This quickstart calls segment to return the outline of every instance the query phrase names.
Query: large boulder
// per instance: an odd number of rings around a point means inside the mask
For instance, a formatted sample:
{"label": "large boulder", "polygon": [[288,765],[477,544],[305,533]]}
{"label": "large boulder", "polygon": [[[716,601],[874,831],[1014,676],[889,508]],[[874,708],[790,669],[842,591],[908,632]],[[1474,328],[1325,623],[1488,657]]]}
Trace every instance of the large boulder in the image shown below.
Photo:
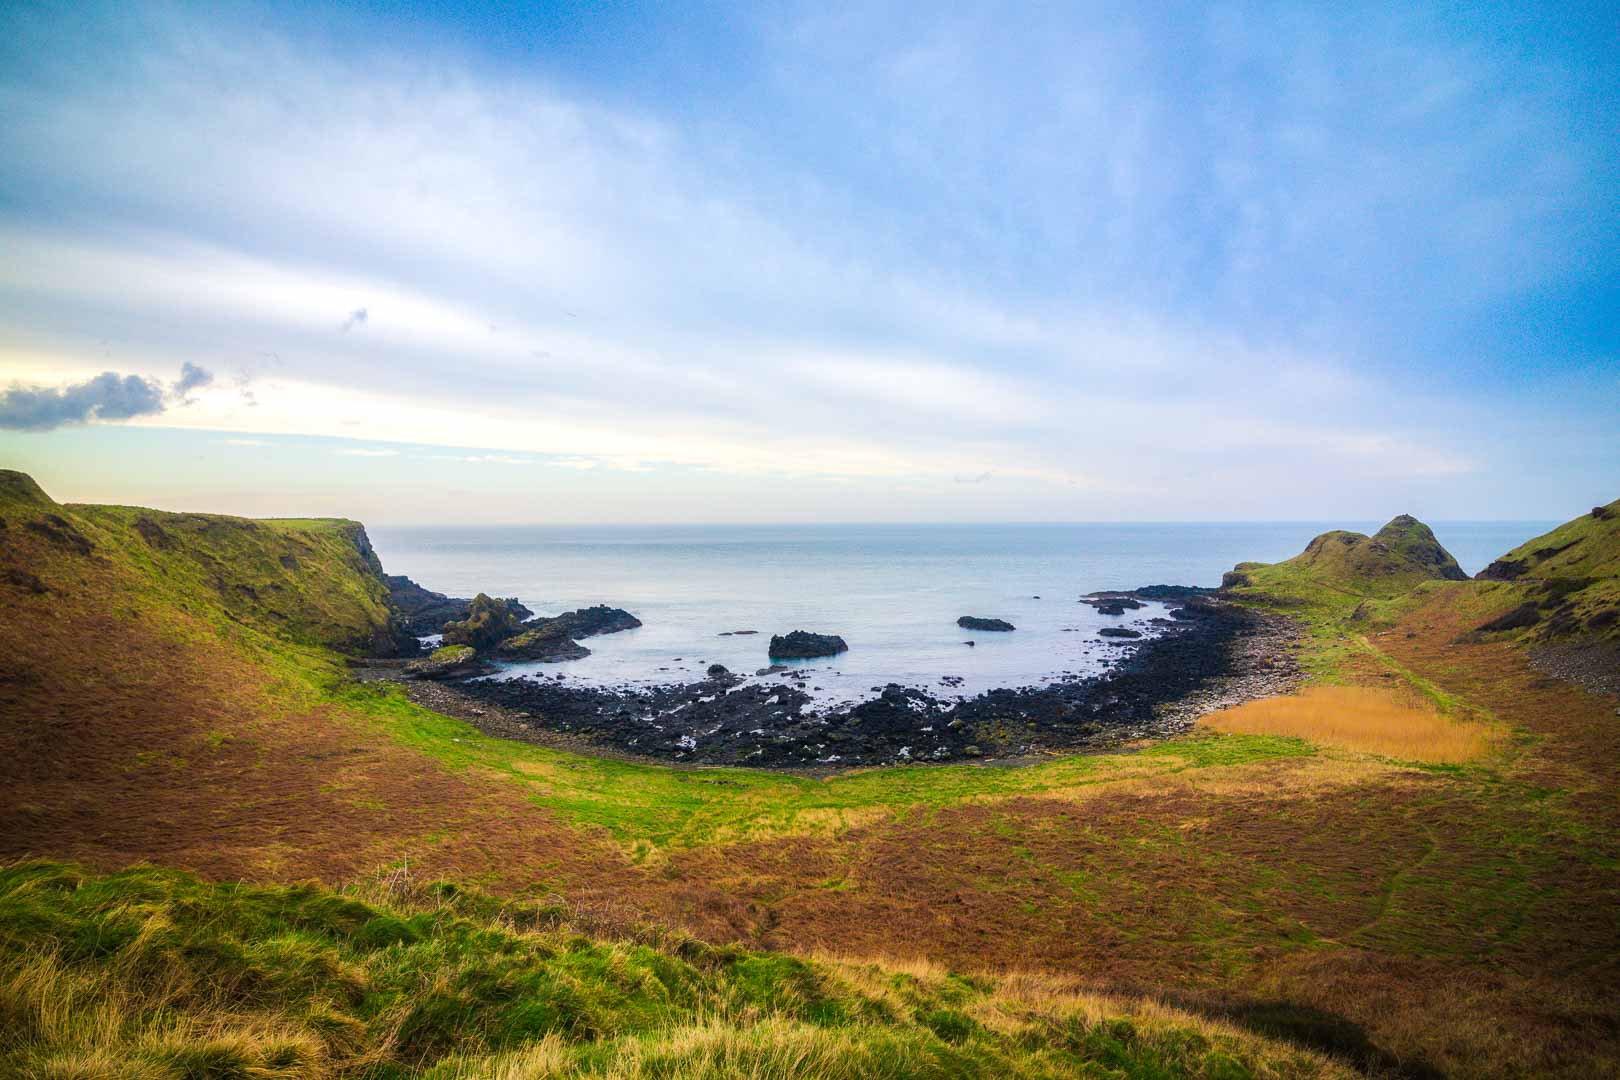
{"label": "large boulder", "polygon": [[848,646],[841,636],[819,634],[797,630],[785,635],[773,635],[769,647],[768,654],[771,659],[802,659],[832,656],[847,651]]}
{"label": "large boulder", "polygon": [[580,659],[590,654],[590,650],[573,640],[566,624],[558,620],[549,620],[528,627],[499,644],[497,654],[504,659],[552,662]]}

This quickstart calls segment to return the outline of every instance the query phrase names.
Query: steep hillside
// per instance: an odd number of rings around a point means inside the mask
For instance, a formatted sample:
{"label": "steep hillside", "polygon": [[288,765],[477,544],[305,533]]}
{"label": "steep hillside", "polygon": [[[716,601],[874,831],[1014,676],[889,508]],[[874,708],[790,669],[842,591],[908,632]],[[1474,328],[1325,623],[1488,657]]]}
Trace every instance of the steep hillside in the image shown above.
{"label": "steep hillside", "polygon": [[251,522],[233,518],[57,504],[23,473],[0,472],[0,820],[0,856],[48,855],[110,868],[148,859],[228,877],[344,878],[410,853],[417,859],[493,880],[533,881],[575,864],[608,879],[623,867],[600,846],[563,828],[516,792],[475,783],[385,736],[367,714],[344,706],[345,668],[335,648],[358,651],[388,644],[389,617],[375,560],[359,527],[349,522]]}
{"label": "steep hillside", "polygon": [[414,639],[402,632],[389,608],[389,589],[362,525],[342,519],[252,520],[218,515],[170,513],[133,507],[56,505],[27,475],[0,469],[0,536],[15,537],[6,544],[5,572],[15,583],[36,572],[24,563],[51,563],[51,558],[25,559],[22,538],[44,540],[58,559],[111,563],[141,578],[140,588],[196,614],[222,612],[227,618],[300,644],[321,645],[356,654],[393,655],[399,650],[414,651]]}
{"label": "steep hillside", "polygon": [[1465,581],[1467,576],[1426,525],[1408,515],[1399,515],[1371,536],[1339,529],[1316,536],[1297,557],[1275,564],[1241,563],[1223,577],[1222,590],[1237,599],[1283,606],[1326,605],[1335,606],[1363,599],[1387,599],[1404,594],[1422,582],[1440,580]]}
{"label": "steep hillside", "polygon": [[1477,578],[1486,581],[1514,583],[1521,601],[1517,607],[1485,625],[1487,630],[1528,629],[1530,638],[1545,639],[1586,635],[1620,639],[1620,500],[1613,501],[1529,541],[1491,563]]}

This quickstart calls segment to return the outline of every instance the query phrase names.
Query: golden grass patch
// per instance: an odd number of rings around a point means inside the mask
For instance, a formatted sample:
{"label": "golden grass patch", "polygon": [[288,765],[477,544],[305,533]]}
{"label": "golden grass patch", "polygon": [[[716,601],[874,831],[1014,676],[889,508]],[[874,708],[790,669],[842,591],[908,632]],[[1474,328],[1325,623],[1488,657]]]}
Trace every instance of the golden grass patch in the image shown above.
{"label": "golden grass patch", "polygon": [[1481,725],[1448,717],[1423,701],[1380,688],[1353,686],[1310,687],[1298,693],[1262,699],[1211,714],[1200,721],[1204,727],[1221,733],[1297,737],[1321,744],[1406,760],[1445,764],[1471,761],[1489,752],[1493,743],[1490,731]]}

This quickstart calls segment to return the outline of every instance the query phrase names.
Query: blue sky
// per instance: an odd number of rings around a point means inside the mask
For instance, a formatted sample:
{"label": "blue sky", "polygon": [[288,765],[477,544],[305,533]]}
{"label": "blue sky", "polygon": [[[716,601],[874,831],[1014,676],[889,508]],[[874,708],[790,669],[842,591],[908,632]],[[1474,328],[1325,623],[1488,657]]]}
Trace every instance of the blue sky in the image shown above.
{"label": "blue sky", "polygon": [[0,387],[0,463],[29,469],[57,496],[252,513],[343,513],[376,521],[1380,519],[1406,510],[1435,518],[1565,518],[1620,493],[1620,134],[1620,19],[1609,6],[1039,5],[446,5],[109,6],[20,4],[0,12]]}

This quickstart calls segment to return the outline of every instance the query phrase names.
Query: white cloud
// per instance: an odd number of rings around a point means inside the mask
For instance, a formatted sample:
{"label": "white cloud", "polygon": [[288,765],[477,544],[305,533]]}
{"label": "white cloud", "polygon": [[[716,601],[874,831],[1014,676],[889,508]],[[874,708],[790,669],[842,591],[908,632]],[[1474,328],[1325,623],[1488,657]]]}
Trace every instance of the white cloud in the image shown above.
{"label": "white cloud", "polygon": [[[871,105],[849,134],[880,158],[883,178],[770,170],[727,132],[680,128],[643,113],[570,98],[544,83],[434,54],[428,67],[264,36],[246,45],[203,23],[142,42],[137,94],[121,70],[55,95],[12,84],[0,140],[7,176],[85,198],[93,232],[24,213],[0,221],[0,377],[48,371],[56,382],[106,369],[102,339],[117,340],[121,370],[163,371],[182,361],[239,372],[236,388],[201,387],[192,407],[138,424],[480,450],[459,460],[607,474],[685,467],[719,479],[780,476],[880,485],[938,484],[962,497],[993,499],[1021,486],[1133,505],[1211,498],[1209,475],[1309,476],[1325,484],[1399,472],[1451,478],[1485,468],[1480,419],[1439,385],[1403,389],[1322,311],[1288,316],[1310,332],[1275,333],[1288,276],[1356,274],[1383,288],[1369,249],[1411,222],[1398,195],[1415,181],[1385,139],[1347,163],[1344,185],[1314,182],[1343,143],[1339,111],[1304,116],[1213,96],[1205,114],[1178,115],[1138,68],[1141,42],[1104,30],[1037,43],[1015,70],[999,62],[1016,42],[971,19],[942,19],[914,39],[876,15],[849,13],[782,22],[783,80],[799,80],[806,104],[851,108],[836,57],[873,72]],[[1447,102],[1477,101],[1480,73],[1442,63],[1426,75],[1417,108],[1420,206],[1446,211],[1398,251],[1422,267],[1422,237],[1477,219],[1462,250],[1491,271],[1455,284],[1467,297],[1493,296],[1504,264],[1491,253],[1563,171],[1501,191],[1502,216],[1436,202],[1525,135],[1508,121],[1445,143]],[[1301,62],[1299,95],[1341,100],[1347,77],[1332,66]],[[1212,26],[1210,65],[1237,63],[1256,44]],[[376,447],[337,451],[358,458],[399,456]],[[903,53],[853,43],[914,40]],[[1185,213],[1190,192],[1215,223]]]}

